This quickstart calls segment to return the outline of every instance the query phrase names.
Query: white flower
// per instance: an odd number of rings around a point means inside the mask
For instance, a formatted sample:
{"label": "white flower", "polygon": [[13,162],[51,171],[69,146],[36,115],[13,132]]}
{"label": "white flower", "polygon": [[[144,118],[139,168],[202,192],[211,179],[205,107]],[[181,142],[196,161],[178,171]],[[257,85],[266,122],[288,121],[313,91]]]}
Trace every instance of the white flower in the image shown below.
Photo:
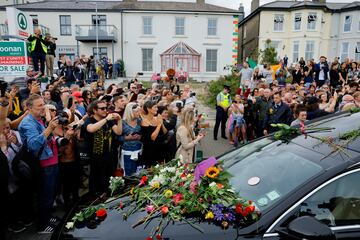
{"label": "white flower", "polygon": [[175,173],[176,172],[176,168],[174,167],[166,167],[162,169],[161,168],[160,173]]}
{"label": "white flower", "polygon": [[183,160],[184,160],[182,155],[180,153],[179,158],[178,166],[181,166],[183,162]]}
{"label": "white flower", "polygon": [[217,186],[215,182],[213,182],[209,184],[209,187],[213,187],[212,188]]}
{"label": "white flower", "polygon": [[161,185],[165,183],[165,179],[162,175],[158,176],[160,175],[155,175],[153,179],[151,180],[149,184],[150,186],[154,186],[155,183],[160,183]]}
{"label": "white flower", "polygon": [[65,225],[66,230],[67,228],[68,230],[73,228],[74,226],[74,222],[67,222],[66,227]]}

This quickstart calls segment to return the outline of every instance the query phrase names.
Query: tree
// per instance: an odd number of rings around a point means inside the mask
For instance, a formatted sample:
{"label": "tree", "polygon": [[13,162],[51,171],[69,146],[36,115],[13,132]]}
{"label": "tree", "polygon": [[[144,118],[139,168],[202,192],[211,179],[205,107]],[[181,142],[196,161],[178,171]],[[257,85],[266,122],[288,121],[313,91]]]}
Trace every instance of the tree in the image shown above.
{"label": "tree", "polygon": [[266,47],[264,50],[260,50],[261,62],[263,64],[271,64],[269,65],[277,64],[279,63],[277,59],[277,53],[276,49],[272,46],[271,45],[271,41],[272,40],[268,39],[266,41]]}

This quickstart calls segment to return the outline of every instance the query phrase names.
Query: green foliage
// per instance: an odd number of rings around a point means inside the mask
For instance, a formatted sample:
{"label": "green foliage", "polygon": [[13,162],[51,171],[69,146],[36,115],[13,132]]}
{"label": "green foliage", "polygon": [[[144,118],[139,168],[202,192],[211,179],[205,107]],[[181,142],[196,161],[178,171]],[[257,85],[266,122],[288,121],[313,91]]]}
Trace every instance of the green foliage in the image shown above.
{"label": "green foliage", "polygon": [[232,75],[228,75],[220,78],[209,83],[209,89],[208,94],[206,97],[206,103],[211,107],[216,105],[216,96],[224,89],[224,85],[229,85],[231,88],[231,94],[233,98],[240,84],[240,80],[239,77],[233,74]]}
{"label": "green foliage", "polygon": [[280,63],[277,60],[277,53],[276,49],[272,46],[269,44],[271,44],[271,40],[269,38],[266,42],[266,47],[264,50],[260,50],[261,62],[263,64],[268,64],[272,65]]}

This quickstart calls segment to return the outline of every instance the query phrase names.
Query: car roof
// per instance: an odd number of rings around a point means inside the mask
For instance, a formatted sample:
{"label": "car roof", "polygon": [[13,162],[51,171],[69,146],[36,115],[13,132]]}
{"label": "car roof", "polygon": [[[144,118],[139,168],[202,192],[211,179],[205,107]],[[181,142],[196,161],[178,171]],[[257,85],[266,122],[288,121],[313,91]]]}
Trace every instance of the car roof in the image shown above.
{"label": "car roof", "polygon": [[[331,138],[336,139],[341,135],[351,130],[360,129],[360,113],[342,112],[339,113],[333,114],[310,121],[306,124],[308,128],[332,128],[331,131],[321,131],[305,135],[299,135],[294,137],[288,142],[275,141],[274,137],[274,133],[268,136],[257,139],[249,143],[234,150],[232,150],[220,156],[220,158],[234,151],[237,151],[244,147],[264,141],[266,143],[255,151],[260,151],[264,148],[279,147],[290,148],[296,145],[306,151],[319,153],[324,157],[316,158],[308,158],[325,169],[331,168],[345,164],[344,169],[347,166],[351,166],[360,161],[358,157],[360,156],[360,137],[343,148],[344,152],[340,151],[332,152],[334,149],[326,143],[323,143],[318,139],[313,138],[312,136],[319,138]],[[352,150],[345,149],[350,145],[353,145]],[[228,165],[230,166],[236,163],[237,161]],[[285,146],[289,144],[289,147]]]}

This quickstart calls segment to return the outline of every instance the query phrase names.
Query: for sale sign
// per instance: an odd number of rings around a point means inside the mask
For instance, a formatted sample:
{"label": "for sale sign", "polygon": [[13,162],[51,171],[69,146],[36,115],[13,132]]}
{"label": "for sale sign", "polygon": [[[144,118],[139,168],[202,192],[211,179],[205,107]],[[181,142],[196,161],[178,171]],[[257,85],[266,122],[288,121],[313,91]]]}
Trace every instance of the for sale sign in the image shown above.
{"label": "for sale sign", "polygon": [[13,41],[2,41],[4,42],[0,42],[0,75],[4,76],[8,75],[17,76],[25,75],[28,63],[27,54],[26,43],[21,41],[17,42]]}
{"label": "for sale sign", "polygon": [[20,38],[25,39],[29,37],[33,32],[33,20],[28,14],[17,9],[13,7],[6,7],[8,22],[9,35],[20,37]]}

